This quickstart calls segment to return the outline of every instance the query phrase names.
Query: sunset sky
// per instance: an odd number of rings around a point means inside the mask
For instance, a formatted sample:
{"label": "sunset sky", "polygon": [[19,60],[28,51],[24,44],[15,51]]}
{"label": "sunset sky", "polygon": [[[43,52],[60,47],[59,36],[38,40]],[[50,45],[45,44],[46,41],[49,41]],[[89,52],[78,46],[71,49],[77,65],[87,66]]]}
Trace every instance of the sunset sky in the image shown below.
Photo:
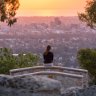
{"label": "sunset sky", "polygon": [[20,7],[18,11],[17,10],[17,15],[20,16],[76,16],[77,14],[77,12],[79,12],[83,11],[86,4],[86,0],[20,0]]}

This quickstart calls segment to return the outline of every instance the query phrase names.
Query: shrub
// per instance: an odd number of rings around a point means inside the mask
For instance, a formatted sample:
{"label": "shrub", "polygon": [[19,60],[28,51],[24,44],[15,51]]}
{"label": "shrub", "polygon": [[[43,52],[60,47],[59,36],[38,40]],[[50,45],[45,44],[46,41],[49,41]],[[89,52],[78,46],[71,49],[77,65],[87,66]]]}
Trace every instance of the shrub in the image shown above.
{"label": "shrub", "polygon": [[16,63],[17,67],[17,68],[28,67],[34,66],[38,63],[39,57],[36,55],[34,55],[30,53],[25,54],[25,55],[22,53],[20,53],[17,57],[16,55],[16,59],[17,65]]}
{"label": "shrub", "polygon": [[24,54],[21,53],[17,56],[13,56],[12,50],[7,48],[0,48],[0,74],[8,74],[10,69],[12,69],[24,67],[30,67],[36,65],[38,63],[39,57],[36,55],[31,54],[33,53],[28,53],[24,55]]}
{"label": "shrub", "polygon": [[90,49],[86,48],[88,49],[80,49],[78,52],[77,58],[79,62],[81,67],[88,70],[89,74],[90,78],[91,76],[91,80],[90,84],[96,84],[96,49]]}

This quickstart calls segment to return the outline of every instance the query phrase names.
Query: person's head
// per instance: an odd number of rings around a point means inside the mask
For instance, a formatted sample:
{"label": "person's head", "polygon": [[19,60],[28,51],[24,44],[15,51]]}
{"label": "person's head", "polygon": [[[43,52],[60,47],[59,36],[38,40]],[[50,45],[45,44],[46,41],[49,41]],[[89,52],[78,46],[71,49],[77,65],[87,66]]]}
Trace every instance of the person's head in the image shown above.
{"label": "person's head", "polygon": [[51,50],[51,47],[52,46],[48,45],[46,50],[49,51]]}

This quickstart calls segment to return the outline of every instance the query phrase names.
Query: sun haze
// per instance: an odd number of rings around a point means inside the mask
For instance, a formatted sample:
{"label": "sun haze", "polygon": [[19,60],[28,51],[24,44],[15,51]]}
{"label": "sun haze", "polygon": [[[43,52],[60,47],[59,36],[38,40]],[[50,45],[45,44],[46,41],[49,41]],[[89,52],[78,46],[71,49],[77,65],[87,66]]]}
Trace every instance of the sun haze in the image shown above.
{"label": "sun haze", "polygon": [[77,12],[83,11],[86,3],[86,0],[20,0],[20,7],[17,14],[17,15],[21,16],[19,15],[24,16],[71,16],[69,15],[73,16],[77,15]]}

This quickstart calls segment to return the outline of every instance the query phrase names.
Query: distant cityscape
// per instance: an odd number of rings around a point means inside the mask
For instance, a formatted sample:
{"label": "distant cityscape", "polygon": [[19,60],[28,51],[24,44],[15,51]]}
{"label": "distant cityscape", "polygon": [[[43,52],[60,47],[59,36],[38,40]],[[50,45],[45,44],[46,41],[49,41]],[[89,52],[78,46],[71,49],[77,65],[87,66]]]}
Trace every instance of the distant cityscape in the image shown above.
{"label": "distant cityscape", "polygon": [[78,50],[82,48],[96,48],[96,30],[94,30],[87,26],[83,23],[79,21],[78,17],[18,17],[18,22],[11,27],[9,27],[5,24],[7,23],[1,23],[0,26],[0,45],[1,49],[3,47],[11,48],[12,49],[14,54],[22,53],[26,54],[26,52],[30,52],[36,54],[40,56],[40,63],[43,63],[43,60],[42,55],[45,50],[45,49],[48,44],[52,46],[52,50],[54,53],[54,64],[57,65],[69,67],[80,67],[76,58]]}

